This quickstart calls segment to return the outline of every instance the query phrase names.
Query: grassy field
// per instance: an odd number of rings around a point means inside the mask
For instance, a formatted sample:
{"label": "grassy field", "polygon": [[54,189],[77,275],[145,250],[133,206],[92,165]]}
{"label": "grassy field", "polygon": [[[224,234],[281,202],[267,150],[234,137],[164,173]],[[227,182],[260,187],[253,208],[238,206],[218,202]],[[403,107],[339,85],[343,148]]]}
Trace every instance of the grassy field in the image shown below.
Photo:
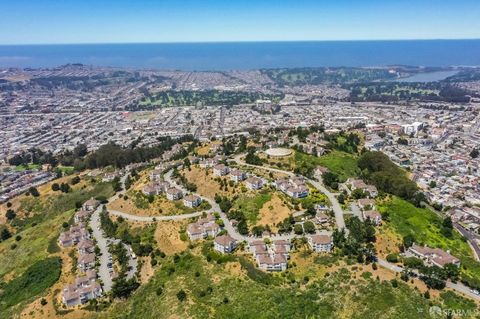
{"label": "grassy field", "polygon": [[389,213],[389,224],[396,232],[402,236],[411,235],[418,244],[424,244],[429,246],[448,250],[461,260],[461,271],[462,279],[469,281],[475,285],[480,284],[480,263],[473,259],[472,252],[465,238],[458,233],[454,231],[452,238],[447,238],[441,234],[442,219],[433,212],[427,209],[418,208],[408,202],[397,197],[393,197],[379,206],[380,211]]}
{"label": "grassy field", "polygon": [[37,164],[28,164],[26,165],[19,165],[15,167],[15,171],[19,171],[17,172],[28,170],[37,170],[41,168],[41,165]]}
{"label": "grassy field", "polygon": [[357,165],[356,157],[350,154],[338,151],[333,151],[319,158],[318,164],[327,168],[332,172],[336,174],[340,177],[341,181],[344,181],[348,178],[357,176],[359,173],[359,169]]}
{"label": "grassy field", "polygon": [[111,183],[98,183],[86,186],[85,188],[77,188],[68,193],[57,193],[36,198],[31,196],[22,198],[20,204],[19,211],[23,211],[27,217],[22,219],[15,219],[13,224],[18,230],[22,230],[27,227],[33,224],[39,224],[45,220],[53,218],[57,215],[75,208],[76,204],[80,204],[93,197],[98,197],[102,196],[107,198],[113,195],[113,189]]}
{"label": "grassy field", "polygon": [[262,191],[252,196],[243,195],[238,198],[234,203],[232,209],[242,211],[247,219],[250,225],[255,225],[259,216],[259,212],[265,203],[271,200],[272,196],[268,191]]}
{"label": "grassy field", "polygon": [[[62,223],[68,221],[73,214],[73,209],[48,219],[34,227],[30,227],[18,233],[22,238],[20,241],[16,241],[13,237],[0,243],[0,268],[0,279],[6,275],[10,278],[19,275],[35,262],[44,259],[49,255],[48,250],[51,240],[56,240],[62,228]],[[11,249],[11,244],[16,244],[17,248]]]}
{"label": "grassy field", "polygon": [[0,313],[2,313],[2,318],[7,318],[11,316],[13,312],[17,311],[19,307],[34,299],[37,296],[53,285],[59,278],[61,270],[61,259],[57,257],[48,258],[40,260],[34,263],[20,276],[3,285],[2,290],[0,293]]}
{"label": "grassy field", "polygon": [[[265,273],[247,275],[247,270],[236,261],[225,264],[208,263],[204,257],[185,253],[174,263],[171,258],[165,258],[150,282],[140,288],[129,301],[116,303],[111,309],[97,316],[101,318],[359,318],[429,318],[429,303],[436,304],[436,301],[430,301],[423,298],[420,293],[401,283],[395,288],[390,282],[373,279],[353,279],[351,273],[344,268],[332,273],[326,278],[321,280],[312,280],[306,284],[287,280],[288,275],[273,275],[274,281],[269,280],[265,281]],[[176,294],[183,290],[186,296],[185,301],[180,301]]]}

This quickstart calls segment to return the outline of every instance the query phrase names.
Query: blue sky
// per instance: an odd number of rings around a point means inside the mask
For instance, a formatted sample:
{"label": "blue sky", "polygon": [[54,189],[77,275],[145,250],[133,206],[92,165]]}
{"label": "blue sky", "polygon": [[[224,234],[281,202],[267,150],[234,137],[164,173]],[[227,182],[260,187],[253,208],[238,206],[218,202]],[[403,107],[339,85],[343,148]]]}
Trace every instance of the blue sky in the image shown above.
{"label": "blue sky", "polygon": [[0,44],[79,43],[167,42],[242,41],[323,40],[419,39],[443,39],[480,38],[480,0],[290,0],[246,0],[242,1],[222,0],[179,0],[175,1],[149,0],[55,0],[0,0]]}

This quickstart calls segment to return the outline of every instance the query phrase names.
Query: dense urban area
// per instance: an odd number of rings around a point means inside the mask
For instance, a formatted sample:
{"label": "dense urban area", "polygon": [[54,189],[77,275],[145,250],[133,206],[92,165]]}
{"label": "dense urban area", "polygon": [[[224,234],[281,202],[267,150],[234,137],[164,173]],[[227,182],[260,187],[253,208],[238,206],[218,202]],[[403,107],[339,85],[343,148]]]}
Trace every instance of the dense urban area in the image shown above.
{"label": "dense urban area", "polygon": [[[383,316],[405,318],[475,318],[479,316],[480,284],[480,68],[440,68],[401,66],[362,68],[309,68],[211,72],[195,72],[121,69],[70,64],[51,69],[0,69],[0,260],[0,312],[7,318],[250,318],[309,317],[332,318],[371,318]],[[427,81],[420,80],[424,74],[434,75]]]}

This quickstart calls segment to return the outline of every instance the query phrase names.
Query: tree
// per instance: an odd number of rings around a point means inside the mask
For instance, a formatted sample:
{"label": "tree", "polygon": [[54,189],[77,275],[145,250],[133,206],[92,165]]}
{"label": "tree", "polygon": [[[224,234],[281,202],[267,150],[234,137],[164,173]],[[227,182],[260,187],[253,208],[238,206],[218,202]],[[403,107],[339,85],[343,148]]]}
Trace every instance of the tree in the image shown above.
{"label": "tree", "polygon": [[405,249],[406,249],[412,246],[415,240],[413,236],[414,235],[409,234],[403,237],[403,245]]}
{"label": "tree", "polygon": [[5,215],[8,220],[12,220],[16,217],[16,213],[11,209],[8,209]]}
{"label": "tree", "polygon": [[30,187],[28,192],[33,196],[35,197],[39,197],[40,195],[36,187]]}
{"label": "tree", "polygon": [[338,181],[339,181],[338,177],[339,176],[334,173],[330,172],[326,172],[322,174],[322,179],[324,184],[329,187],[333,189],[337,189],[338,187]]}
{"label": "tree", "polygon": [[295,224],[294,227],[294,233],[298,235],[299,235],[303,234],[304,230],[303,232],[303,228],[301,224]]}
{"label": "tree", "polygon": [[304,221],[303,227],[305,232],[308,233],[314,233],[315,231],[315,225],[310,221],[306,221],[305,223]]}
{"label": "tree", "polygon": [[474,148],[470,153],[471,158],[477,158],[479,156],[480,152],[478,148]]}
{"label": "tree", "polygon": [[134,291],[139,287],[139,283],[133,278],[127,280],[123,278],[119,278],[114,281],[112,288],[112,296],[115,298],[119,298],[123,299],[129,297],[133,291]]}
{"label": "tree", "polygon": [[72,184],[70,185],[75,185],[79,183],[80,181],[80,177],[78,176],[76,176],[72,178],[70,182]]}
{"label": "tree", "polygon": [[59,191],[60,189],[60,187],[58,183],[53,183],[51,187],[52,190],[55,191]]}
{"label": "tree", "polygon": [[176,295],[178,300],[182,302],[186,300],[187,296],[186,292],[183,290],[179,290],[181,291],[178,291]]}
{"label": "tree", "polygon": [[0,233],[0,241],[2,241],[6,240],[12,236],[11,232],[6,228],[3,228],[1,232]]}
{"label": "tree", "polygon": [[430,180],[429,187],[431,188],[435,188],[437,185],[436,181],[432,180],[431,182]]}

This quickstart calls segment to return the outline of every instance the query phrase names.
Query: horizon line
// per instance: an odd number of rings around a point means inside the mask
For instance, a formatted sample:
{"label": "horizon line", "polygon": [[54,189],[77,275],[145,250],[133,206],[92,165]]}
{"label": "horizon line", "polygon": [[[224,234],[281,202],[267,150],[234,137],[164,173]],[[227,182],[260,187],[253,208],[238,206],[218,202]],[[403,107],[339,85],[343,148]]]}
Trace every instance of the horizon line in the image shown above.
{"label": "horizon line", "polygon": [[298,43],[305,42],[303,43],[322,42],[402,42],[407,41],[411,42],[420,41],[471,41],[480,40],[480,37],[476,38],[425,38],[415,39],[411,38],[393,39],[342,39],[320,40],[246,40],[230,41],[226,40],[212,41],[182,41],[152,42],[148,41],[142,42],[89,42],[85,42],[45,43],[24,43],[0,44],[0,46],[45,46],[68,45],[118,45],[141,44],[221,44],[244,43]]}

